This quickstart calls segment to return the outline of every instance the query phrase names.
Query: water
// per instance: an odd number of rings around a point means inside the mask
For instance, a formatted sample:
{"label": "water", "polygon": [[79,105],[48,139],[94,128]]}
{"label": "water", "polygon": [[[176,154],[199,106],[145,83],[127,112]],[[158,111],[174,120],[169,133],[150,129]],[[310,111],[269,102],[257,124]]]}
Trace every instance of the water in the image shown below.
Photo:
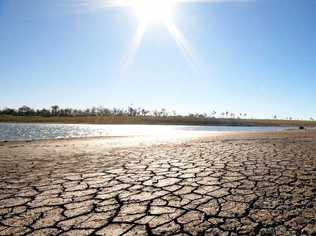
{"label": "water", "polygon": [[111,137],[115,136],[122,137],[129,137],[133,136],[138,137],[174,137],[178,136],[185,137],[199,136],[216,132],[239,131],[279,131],[285,129],[284,127],[255,127],[227,126],[187,126],[165,125],[98,125],[76,124],[24,124],[4,123],[0,123],[0,140],[14,141],[17,140],[30,140],[53,139],[69,138],[90,137]]}

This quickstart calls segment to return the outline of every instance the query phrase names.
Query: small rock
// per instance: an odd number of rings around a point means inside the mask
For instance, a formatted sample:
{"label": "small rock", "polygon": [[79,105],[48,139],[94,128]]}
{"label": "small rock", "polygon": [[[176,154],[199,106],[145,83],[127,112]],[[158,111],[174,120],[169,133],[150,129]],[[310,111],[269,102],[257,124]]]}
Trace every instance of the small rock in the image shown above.
{"label": "small rock", "polygon": [[264,228],[260,230],[259,235],[262,236],[271,236],[275,235],[275,230],[272,228]]}
{"label": "small rock", "polygon": [[302,229],[302,233],[304,233],[308,235],[312,235],[316,234],[316,225],[314,224],[308,224],[307,226]]}
{"label": "small rock", "polygon": [[290,226],[290,227],[296,230],[301,229],[304,227],[304,220],[306,220],[302,217],[297,217],[293,219],[287,224]]}

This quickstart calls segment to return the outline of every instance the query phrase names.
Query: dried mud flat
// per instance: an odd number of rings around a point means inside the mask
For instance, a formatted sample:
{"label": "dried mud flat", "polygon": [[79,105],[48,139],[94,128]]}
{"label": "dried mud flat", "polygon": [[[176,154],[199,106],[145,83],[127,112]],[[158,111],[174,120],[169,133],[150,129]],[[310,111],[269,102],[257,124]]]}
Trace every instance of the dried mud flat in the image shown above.
{"label": "dried mud flat", "polygon": [[109,149],[104,146],[101,140],[83,140],[4,143],[0,144],[0,235],[244,235],[316,235],[316,133],[312,131],[292,132],[286,132],[259,134],[230,135],[192,141],[181,144],[176,144]]}

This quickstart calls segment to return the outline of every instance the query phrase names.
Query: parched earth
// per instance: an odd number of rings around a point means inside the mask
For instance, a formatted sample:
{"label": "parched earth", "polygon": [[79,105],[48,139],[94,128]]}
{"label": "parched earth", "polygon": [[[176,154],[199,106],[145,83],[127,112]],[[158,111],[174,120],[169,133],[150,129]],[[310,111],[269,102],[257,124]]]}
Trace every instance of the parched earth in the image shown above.
{"label": "parched earth", "polygon": [[238,137],[215,139],[205,139],[177,144],[108,149],[99,140],[81,141],[45,141],[25,143],[0,143],[0,235],[316,235],[316,133],[284,132],[286,133],[261,136]]}

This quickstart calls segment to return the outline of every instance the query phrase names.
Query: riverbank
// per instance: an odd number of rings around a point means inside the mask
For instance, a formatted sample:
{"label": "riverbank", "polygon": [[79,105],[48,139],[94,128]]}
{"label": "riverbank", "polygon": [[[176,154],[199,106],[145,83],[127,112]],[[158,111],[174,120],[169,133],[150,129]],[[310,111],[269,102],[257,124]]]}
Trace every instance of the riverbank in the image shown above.
{"label": "riverbank", "polygon": [[315,213],[316,149],[316,132],[312,130],[304,131],[287,131],[268,133],[225,133],[199,138],[184,142],[159,145],[140,145],[121,147],[108,145],[103,138],[94,139],[58,140],[26,142],[9,142],[0,144],[0,235],[20,235],[28,233],[35,235],[55,235],[63,233],[70,235],[116,235],[185,234],[227,235],[236,233],[250,235],[312,235],[316,233]]}
{"label": "riverbank", "polygon": [[48,117],[32,116],[18,116],[0,115],[0,122],[27,123],[51,123],[74,124],[133,124],[166,125],[216,125],[223,126],[221,125],[244,126],[283,126],[292,127],[296,126],[316,127],[316,121],[288,120],[250,119],[239,119],[217,118],[202,118],[182,117],[178,116],[174,117],[162,117],[140,116],[135,117],[127,116],[77,116],[73,117],[69,116]]}

